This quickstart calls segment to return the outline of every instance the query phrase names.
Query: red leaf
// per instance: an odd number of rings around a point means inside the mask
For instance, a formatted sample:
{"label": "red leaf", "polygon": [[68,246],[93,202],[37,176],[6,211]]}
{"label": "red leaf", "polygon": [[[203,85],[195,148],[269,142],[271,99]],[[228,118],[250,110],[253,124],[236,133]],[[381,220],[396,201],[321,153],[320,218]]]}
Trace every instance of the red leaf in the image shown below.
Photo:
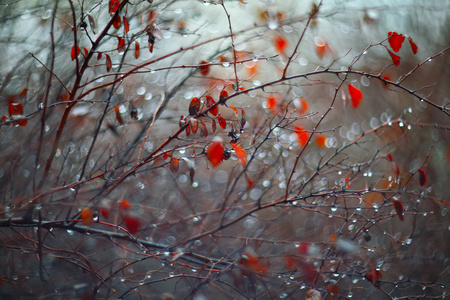
{"label": "red leaf", "polygon": [[214,167],[217,167],[222,161],[224,157],[224,147],[221,141],[217,140],[214,140],[208,147],[206,151],[206,154],[208,159]]}
{"label": "red leaf", "polygon": [[135,58],[138,59],[140,55],[140,45],[138,41],[136,41],[135,44]]}
{"label": "red leaf", "polygon": [[100,60],[102,57],[102,52],[98,52],[97,59],[98,60]]}
{"label": "red leaf", "polygon": [[[206,100],[207,102],[206,104],[208,109],[212,107],[213,107],[216,102],[214,100],[211,96],[206,96]],[[218,112],[218,108],[216,105],[215,107],[209,110],[209,111],[212,115],[217,116]]]}
{"label": "red leaf", "polygon": [[185,125],[186,121],[184,115],[181,115],[180,117],[179,126],[180,128]]}
{"label": "red leaf", "polygon": [[305,130],[304,128],[299,126],[295,126],[294,129],[295,132],[296,130],[296,134],[298,138],[298,142],[301,147],[304,147],[306,144],[309,138],[309,133],[303,131]]}
{"label": "red leaf", "polygon": [[408,37],[408,41],[412,50],[413,54],[416,54],[418,50],[418,47],[417,46],[413,41],[411,37]]}
{"label": "red leaf", "polygon": [[233,141],[230,143],[232,147],[235,151],[236,155],[238,158],[242,166],[245,166],[246,164],[246,152],[240,145]]}
{"label": "red leaf", "polygon": [[400,57],[397,55],[393,53],[389,50],[387,49],[388,52],[391,57],[392,60],[394,65],[397,66],[399,66],[400,62]]}
{"label": "red leaf", "polygon": [[80,215],[82,223],[87,226],[91,224],[93,221],[93,213],[91,209],[89,208],[83,208]]}
{"label": "red leaf", "polygon": [[400,174],[400,171],[398,165],[394,162],[392,160],[391,165],[391,167],[394,172],[396,176],[397,179]]}
{"label": "red leaf", "polygon": [[100,211],[101,216],[106,219],[110,218],[109,217],[109,215],[110,211],[106,208],[101,208]]}
{"label": "red leaf", "polygon": [[228,92],[226,90],[222,90],[220,93],[219,102],[221,102],[225,99],[228,98]]}
{"label": "red leaf", "polygon": [[87,48],[83,47],[82,48],[84,52],[85,56],[88,56],[89,50],[88,52]]}
{"label": "red leaf", "polygon": [[193,133],[195,134],[197,132],[198,128],[198,120],[194,118],[192,118],[190,122],[190,126]]}
{"label": "red leaf", "polygon": [[9,105],[9,114],[10,116],[15,115],[23,115],[23,105],[19,103],[17,103],[11,102]]}
{"label": "red leaf", "polygon": [[372,269],[372,271],[367,273],[364,277],[374,285],[379,285],[379,282],[382,278],[380,270]]}
{"label": "red leaf", "polygon": [[287,50],[288,46],[289,45],[287,40],[284,37],[280,36],[276,36],[274,39],[274,46],[276,51],[280,54],[285,55],[285,51]]}
{"label": "red leaf", "polygon": [[386,156],[391,163],[393,160],[393,158],[391,153],[387,153]]}
{"label": "red leaf", "polygon": [[120,113],[119,108],[120,107],[116,106],[114,107],[116,119],[119,124],[122,125],[124,124],[123,120]]}
{"label": "red leaf", "polygon": [[129,232],[132,235],[138,232],[141,226],[141,222],[140,221],[137,217],[126,216],[122,219],[124,219],[125,225]]}
{"label": "red leaf", "polygon": [[179,159],[176,157],[172,157],[171,161],[170,162],[170,170],[175,173],[176,172],[178,171],[179,165]]}
{"label": "red leaf", "polygon": [[402,35],[400,35],[395,32],[389,32],[388,35],[388,40],[390,45],[394,52],[398,52],[402,46],[403,41],[404,43],[405,37]]}
{"label": "red leaf", "polygon": [[106,61],[106,68],[107,72],[111,72],[110,71],[112,67],[112,64],[111,59],[109,55],[105,53]]}
{"label": "red leaf", "polygon": [[201,74],[204,76],[208,75],[209,73],[210,66],[209,66],[208,62],[207,62],[203,60],[200,63],[199,69]]}
{"label": "red leaf", "polygon": [[117,10],[119,6],[120,2],[120,0],[109,0],[109,13],[112,14],[110,13],[115,13]]}
{"label": "red leaf", "polygon": [[77,46],[78,47],[73,46],[71,52],[71,57],[72,61],[76,59],[77,55],[78,57],[80,53],[80,48]]}
{"label": "red leaf", "polygon": [[185,130],[186,130],[186,136],[189,136],[190,134],[190,126],[187,126]]}
{"label": "red leaf", "polygon": [[121,24],[121,19],[120,15],[118,15],[114,18],[113,23],[112,25],[117,29],[119,29]]}
{"label": "red leaf", "polygon": [[204,122],[200,121],[200,125],[199,126],[201,131],[200,134],[203,137],[207,137],[208,135],[208,131]]}
{"label": "red leaf", "polygon": [[224,118],[220,116],[217,116],[217,119],[221,128],[224,129],[225,129],[227,124]]}
{"label": "red leaf", "polygon": [[419,181],[421,186],[424,186],[426,184],[427,178],[424,170],[422,169],[418,169],[419,177]]}
{"label": "red leaf", "polygon": [[126,49],[126,45],[125,40],[124,38],[118,37],[118,47],[117,45],[118,51],[119,53],[123,53]]}
{"label": "red leaf", "polygon": [[241,109],[241,121],[240,119],[241,130],[243,129],[246,123],[245,113],[244,109]]}
{"label": "red leaf", "polygon": [[128,20],[124,15],[123,20],[125,34],[127,34],[129,31],[129,24]]}
{"label": "red leaf", "polygon": [[189,114],[192,116],[198,115],[200,107],[201,103],[199,98],[195,97],[191,100],[189,107]]}
{"label": "red leaf", "polygon": [[401,202],[397,200],[393,200],[393,204],[396,212],[401,222],[402,220],[403,222],[403,210],[404,212],[403,206]]}
{"label": "red leaf", "polygon": [[351,84],[348,84],[347,88],[350,95],[351,103],[352,101],[352,106],[353,108],[357,108],[360,104],[363,98],[363,95],[361,91],[357,88]]}
{"label": "red leaf", "polygon": [[212,120],[212,132],[215,133],[216,129],[216,122],[213,118]]}

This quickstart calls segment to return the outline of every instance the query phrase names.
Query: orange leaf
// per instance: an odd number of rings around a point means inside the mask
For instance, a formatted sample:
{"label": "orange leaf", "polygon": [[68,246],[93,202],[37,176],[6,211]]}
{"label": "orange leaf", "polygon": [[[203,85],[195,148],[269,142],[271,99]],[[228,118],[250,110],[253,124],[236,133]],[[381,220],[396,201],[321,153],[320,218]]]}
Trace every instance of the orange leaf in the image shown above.
{"label": "orange leaf", "polygon": [[89,208],[83,208],[81,211],[81,219],[83,224],[87,226],[91,224],[93,220],[93,213],[91,209]]}
{"label": "orange leaf", "polygon": [[232,147],[235,151],[236,155],[238,158],[242,166],[245,166],[246,164],[246,152],[240,145],[233,141],[230,143]]}
{"label": "orange leaf", "polygon": [[189,114],[192,116],[194,116],[198,114],[199,113],[200,105],[201,103],[199,98],[195,97],[191,100],[189,107]]}
{"label": "orange leaf", "polygon": [[426,184],[427,178],[424,170],[422,169],[418,169],[419,177],[419,181],[421,186],[424,186]]}
{"label": "orange leaf", "polygon": [[[215,102],[213,98],[212,97],[208,95],[207,97],[206,95],[207,107],[208,109],[214,106]],[[218,112],[218,108],[216,105],[215,107],[209,110],[209,111],[212,115],[217,116]]]}
{"label": "orange leaf", "polygon": [[107,72],[111,72],[110,71],[112,67],[112,64],[111,59],[109,55],[105,53],[106,61],[106,68]]}
{"label": "orange leaf", "polygon": [[179,159],[176,157],[172,157],[171,161],[170,162],[170,170],[175,173],[176,172],[178,171],[179,165]]}
{"label": "orange leaf", "polygon": [[128,230],[130,234],[134,234],[138,232],[141,226],[141,222],[140,221],[137,217],[126,216],[122,219],[124,219],[125,225]]}
{"label": "orange leaf", "polygon": [[225,129],[227,124],[224,118],[220,116],[217,116],[217,119],[221,128],[224,129]]}
{"label": "orange leaf", "polygon": [[187,126],[185,130],[186,130],[186,136],[189,136],[191,131],[190,128],[190,126]]}
{"label": "orange leaf", "polygon": [[222,161],[224,157],[224,147],[221,141],[217,140],[214,140],[208,147],[206,151],[206,154],[208,159],[214,167],[217,167]]}
{"label": "orange leaf", "polygon": [[207,62],[203,60],[200,63],[199,69],[201,74],[204,76],[208,75],[210,70],[210,66],[209,66],[208,62]]}
{"label": "orange leaf", "polygon": [[408,37],[408,41],[412,50],[413,54],[416,54],[418,50],[418,47],[417,46],[413,41],[411,37]]}
{"label": "orange leaf", "polygon": [[236,108],[237,107],[231,106],[229,106],[230,108],[234,110],[236,118],[237,116],[238,118],[238,112]]}
{"label": "orange leaf", "polygon": [[124,15],[123,20],[125,34],[127,34],[129,31],[129,24],[128,20]]}
{"label": "orange leaf", "polygon": [[138,59],[140,55],[140,45],[138,41],[136,41],[135,44],[135,58]]}
{"label": "orange leaf", "polygon": [[119,210],[123,211],[127,211],[130,210],[131,206],[131,205],[128,200],[124,199],[121,202],[120,200],[119,206]]}
{"label": "orange leaf", "polygon": [[294,99],[294,104],[296,108],[299,115],[303,115],[308,112],[309,108],[308,102],[304,98]]}
{"label": "orange leaf", "polygon": [[275,49],[278,53],[282,55],[286,55],[285,52],[287,50],[288,46],[289,45],[287,39],[281,36],[276,36],[274,39],[274,45]]}
{"label": "orange leaf", "polygon": [[321,148],[325,148],[326,136],[322,134],[320,134],[316,136],[315,141],[316,145]]}
{"label": "orange leaf", "polygon": [[119,108],[120,107],[116,106],[114,108],[117,122],[121,125],[125,124],[124,123],[120,113]]}
{"label": "orange leaf", "polygon": [[399,66],[400,62],[400,57],[397,55],[393,53],[389,50],[387,49],[388,52],[391,57],[392,60],[394,65],[397,66]]}
{"label": "orange leaf", "polygon": [[118,47],[117,45],[118,51],[119,53],[123,53],[126,49],[126,45],[125,40],[124,38],[118,37]]}
{"label": "orange leaf", "polygon": [[348,84],[347,88],[350,95],[351,103],[352,101],[352,106],[353,108],[357,108],[360,104],[363,98],[363,95],[361,91],[357,88],[351,84]]}
{"label": "orange leaf", "polygon": [[278,103],[280,99],[281,98],[277,95],[270,95],[266,100],[265,104],[266,108],[270,110],[273,114],[276,114],[278,112],[277,109]]}
{"label": "orange leaf", "polygon": [[402,35],[400,35],[395,32],[389,32],[388,35],[388,40],[391,47],[395,52],[398,52],[402,46],[403,41],[404,43],[405,37]]}
{"label": "orange leaf", "polygon": [[393,204],[396,212],[401,222],[402,220],[403,222],[403,210],[404,212],[403,206],[401,202],[397,200],[393,200]]}
{"label": "orange leaf", "polygon": [[379,285],[379,281],[382,279],[381,272],[379,270],[373,269],[365,275],[365,278],[370,281],[373,285]]}
{"label": "orange leaf", "polygon": [[296,130],[296,134],[298,138],[298,142],[301,147],[304,147],[306,144],[309,138],[309,133],[303,131],[305,130],[304,128],[299,126],[295,126],[294,129],[295,132]]}
{"label": "orange leaf", "polygon": [[327,44],[322,38],[318,37],[314,38],[314,41],[316,53],[319,59],[323,59],[327,51]]}

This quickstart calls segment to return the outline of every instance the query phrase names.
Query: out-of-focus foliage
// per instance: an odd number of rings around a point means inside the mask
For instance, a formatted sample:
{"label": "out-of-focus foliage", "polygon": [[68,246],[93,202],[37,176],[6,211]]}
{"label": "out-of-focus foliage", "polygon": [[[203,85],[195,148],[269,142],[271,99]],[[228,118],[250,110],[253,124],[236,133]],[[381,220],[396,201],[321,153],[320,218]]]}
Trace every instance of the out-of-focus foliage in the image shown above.
{"label": "out-of-focus foliage", "polygon": [[322,1],[117,1],[17,1],[8,0],[0,4],[0,159],[0,296],[10,298],[37,298],[252,299],[349,298],[360,299],[431,298],[449,296],[449,167],[450,163],[449,48],[449,2],[409,1]]}

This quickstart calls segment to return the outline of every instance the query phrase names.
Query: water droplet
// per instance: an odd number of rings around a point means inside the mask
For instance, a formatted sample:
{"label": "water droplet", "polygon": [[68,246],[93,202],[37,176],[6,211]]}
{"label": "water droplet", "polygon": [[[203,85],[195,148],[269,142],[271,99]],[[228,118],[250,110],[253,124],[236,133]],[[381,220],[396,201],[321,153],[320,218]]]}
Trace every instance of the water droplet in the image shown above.
{"label": "water droplet", "polygon": [[334,204],[331,208],[331,211],[335,212],[336,210],[337,212],[337,207],[334,206]]}
{"label": "water droplet", "polygon": [[169,275],[170,277],[174,277],[174,272],[170,272]]}

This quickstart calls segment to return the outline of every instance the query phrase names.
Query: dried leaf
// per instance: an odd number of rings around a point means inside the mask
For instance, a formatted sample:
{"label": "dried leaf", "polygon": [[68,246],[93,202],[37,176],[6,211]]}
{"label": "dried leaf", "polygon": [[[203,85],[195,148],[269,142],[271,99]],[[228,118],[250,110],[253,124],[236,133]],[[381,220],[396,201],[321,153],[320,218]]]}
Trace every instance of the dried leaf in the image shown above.
{"label": "dried leaf", "polygon": [[170,170],[175,173],[176,172],[178,171],[179,165],[179,160],[178,158],[173,156],[170,162]]}
{"label": "dried leaf", "polygon": [[191,101],[189,107],[189,114],[192,116],[198,115],[200,107],[201,103],[199,98],[198,97],[194,97]]}
{"label": "dried leaf", "polygon": [[105,53],[106,61],[106,71],[109,72],[110,72],[112,67],[112,63],[111,59],[109,55]]}
{"label": "dried leaf", "polygon": [[419,182],[421,186],[424,186],[426,184],[427,178],[424,170],[422,169],[418,169],[419,178]]}
{"label": "dried leaf", "polygon": [[401,202],[397,200],[393,200],[393,204],[396,212],[401,222],[402,220],[403,222],[403,210],[404,212],[403,206]]}
{"label": "dried leaf", "polygon": [[95,35],[96,33],[96,24],[95,19],[91,16],[93,15],[87,14],[89,22],[91,29],[92,30]]}

